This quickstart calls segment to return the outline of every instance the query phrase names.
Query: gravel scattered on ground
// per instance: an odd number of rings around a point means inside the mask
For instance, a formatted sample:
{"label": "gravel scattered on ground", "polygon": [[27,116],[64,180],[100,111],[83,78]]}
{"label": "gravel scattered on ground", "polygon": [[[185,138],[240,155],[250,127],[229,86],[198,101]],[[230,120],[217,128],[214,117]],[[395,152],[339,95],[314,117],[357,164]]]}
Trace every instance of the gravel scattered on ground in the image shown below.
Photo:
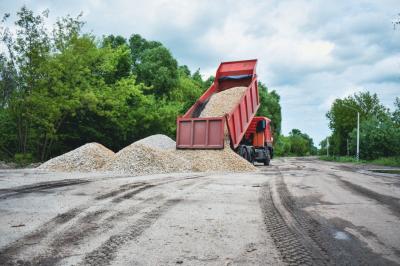
{"label": "gravel scattered on ground", "polygon": [[210,98],[207,104],[204,108],[199,117],[218,117],[223,116],[228,113],[236,106],[248,87],[234,87],[229,89],[228,89],[218,93],[213,94]]}
{"label": "gravel scattered on ground", "polygon": [[38,169],[50,170],[59,171],[79,171],[83,172],[94,171],[98,170],[103,167],[106,162],[110,161],[110,159],[114,157],[114,152],[110,150],[102,145],[98,143],[88,143],[76,149],[64,154],[49,160],[38,167]]}

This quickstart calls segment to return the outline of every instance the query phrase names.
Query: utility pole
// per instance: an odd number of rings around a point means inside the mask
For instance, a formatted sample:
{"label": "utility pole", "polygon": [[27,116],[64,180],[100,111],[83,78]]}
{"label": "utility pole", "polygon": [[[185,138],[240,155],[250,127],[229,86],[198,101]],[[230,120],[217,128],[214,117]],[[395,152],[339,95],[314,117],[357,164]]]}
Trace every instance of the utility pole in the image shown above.
{"label": "utility pole", "polygon": [[327,137],[327,147],[326,145],[327,149],[327,157],[329,157],[329,137]]}
{"label": "utility pole", "polygon": [[357,112],[357,151],[356,160],[359,161],[359,132],[360,132],[359,128],[359,124],[360,116],[358,110]]}

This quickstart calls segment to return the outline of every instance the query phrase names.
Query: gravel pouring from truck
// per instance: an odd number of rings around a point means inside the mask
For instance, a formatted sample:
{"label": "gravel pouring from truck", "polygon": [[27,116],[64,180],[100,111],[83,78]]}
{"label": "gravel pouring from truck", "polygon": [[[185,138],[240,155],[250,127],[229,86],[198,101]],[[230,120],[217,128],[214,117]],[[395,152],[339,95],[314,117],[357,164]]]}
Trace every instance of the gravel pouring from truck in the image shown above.
{"label": "gravel pouring from truck", "polygon": [[[245,61],[222,62],[219,67],[216,73],[215,81],[210,87],[185,114],[177,119],[177,132],[176,147],[179,149],[224,149],[224,141],[226,133],[230,141],[231,148],[244,158],[251,162],[258,161],[268,165],[273,153],[270,120],[264,117],[254,118],[260,104],[257,84],[256,65],[258,60],[243,60]],[[211,99],[220,93],[228,90],[239,89],[244,87],[245,89],[240,99],[229,112],[222,116],[218,114],[207,117],[199,117],[203,110]]]}

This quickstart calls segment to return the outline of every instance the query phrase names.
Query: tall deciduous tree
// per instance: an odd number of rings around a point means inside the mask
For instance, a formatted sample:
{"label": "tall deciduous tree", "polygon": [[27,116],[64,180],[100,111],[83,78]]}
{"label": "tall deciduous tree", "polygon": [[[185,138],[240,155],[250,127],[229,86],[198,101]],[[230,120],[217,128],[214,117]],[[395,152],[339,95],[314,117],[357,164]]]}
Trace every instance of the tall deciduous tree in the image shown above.
{"label": "tall deciduous tree", "polygon": [[331,109],[326,115],[329,121],[329,127],[333,130],[332,143],[333,152],[336,154],[345,155],[347,151],[347,141],[349,134],[357,125],[357,110],[360,114],[360,120],[366,120],[372,117],[376,117],[379,121],[388,118],[388,109],[381,104],[376,94],[372,94],[368,92],[360,92],[342,99],[336,99],[332,105]]}

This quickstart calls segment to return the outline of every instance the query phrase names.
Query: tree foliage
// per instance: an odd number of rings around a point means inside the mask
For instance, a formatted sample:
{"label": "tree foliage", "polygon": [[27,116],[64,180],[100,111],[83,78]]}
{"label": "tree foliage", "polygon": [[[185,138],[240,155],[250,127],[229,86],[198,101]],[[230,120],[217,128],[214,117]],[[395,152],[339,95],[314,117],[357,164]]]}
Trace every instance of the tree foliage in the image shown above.
{"label": "tree foliage", "polygon": [[365,92],[360,92],[342,99],[337,99],[334,101],[330,110],[326,115],[329,121],[329,127],[332,129],[333,133],[331,141],[332,152],[338,155],[345,155],[347,151],[347,139],[349,138],[349,134],[357,127],[357,112],[359,112],[361,121],[375,117],[380,120],[384,119],[389,115],[387,108],[381,104],[376,94],[372,94],[367,91]]}
{"label": "tree foliage", "polygon": [[[375,159],[379,157],[394,156],[400,155],[399,145],[400,133],[400,99],[396,98],[394,111],[392,112],[381,104],[376,94],[371,94],[368,92],[361,92],[342,99],[336,99],[327,115],[330,127],[333,131],[332,136],[329,137],[329,148],[330,154],[337,155],[347,155],[347,142],[349,142],[349,150],[351,155],[355,154],[356,147],[357,123],[357,112],[360,112],[360,157],[363,159]],[[326,154],[326,147],[324,147],[325,151]],[[320,143],[326,145],[327,143]]]}
{"label": "tree foliage", "polygon": [[282,156],[300,156],[313,155],[317,154],[317,149],[314,145],[313,140],[306,133],[302,133],[299,129],[292,129],[288,136],[280,136],[275,146],[275,150],[277,155]]}

